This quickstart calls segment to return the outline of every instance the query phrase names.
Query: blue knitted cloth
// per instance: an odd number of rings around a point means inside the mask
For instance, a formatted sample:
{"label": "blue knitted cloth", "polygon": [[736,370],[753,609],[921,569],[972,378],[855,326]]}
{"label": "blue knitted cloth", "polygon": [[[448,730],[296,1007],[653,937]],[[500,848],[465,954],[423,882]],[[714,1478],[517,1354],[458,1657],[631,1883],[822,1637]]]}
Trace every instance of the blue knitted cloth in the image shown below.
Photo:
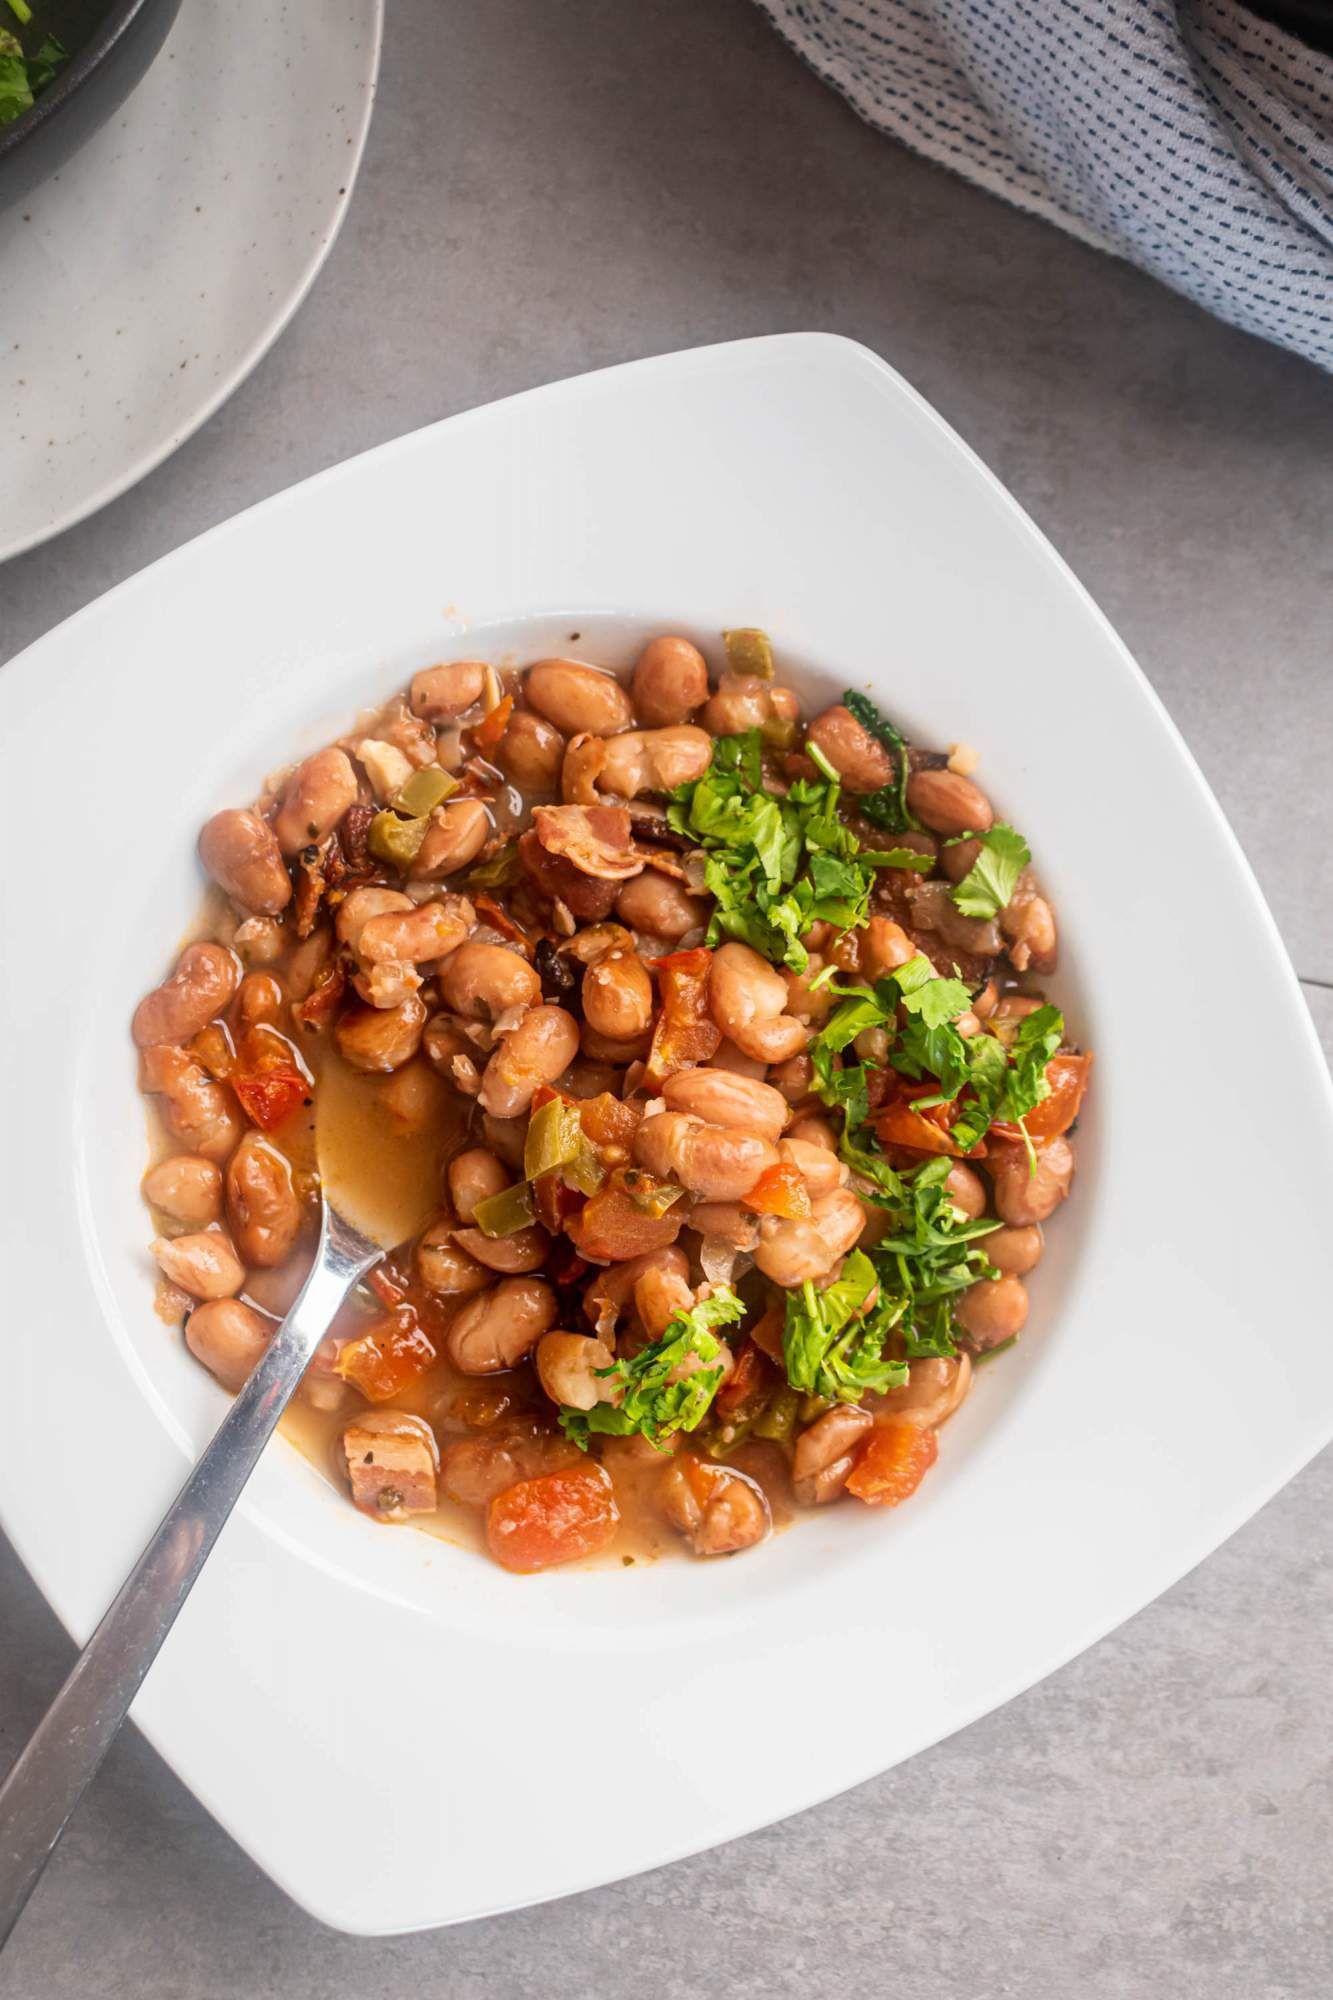
{"label": "blue knitted cloth", "polygon": [[1223,319],[1333,368],[1333,60],[1245,11],[1235,0],[826,0],[757,0],[782,34],[870,123],[934,160],[1101,248],[1123,255]]}

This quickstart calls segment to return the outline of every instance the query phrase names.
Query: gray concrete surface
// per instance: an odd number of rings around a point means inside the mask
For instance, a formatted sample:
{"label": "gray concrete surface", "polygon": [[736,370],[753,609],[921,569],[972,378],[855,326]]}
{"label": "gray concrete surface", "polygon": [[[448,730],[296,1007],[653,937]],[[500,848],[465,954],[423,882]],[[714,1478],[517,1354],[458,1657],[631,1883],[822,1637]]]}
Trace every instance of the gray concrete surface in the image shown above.
{"label": "gray concrete surface", "polygon": [[[99,517],[0,572],[0,658],[153,557],[250,502],[382,438],[515,389],[637,355],[761,331],[820,326],[860,337],[904,371],[996,469],[1064,552],[1137,653],[1216,788],[1272,903],[1329,1049],[1333,1051],[1332,680],[1327,661],[1333,558],[1333,384],[1301,363],[1220,326],[1140,277],[914,159],[863,128],[737,0],[392,0],[381,93],[362,178],[332,263],[278,348],[212,423],[161,470]],[[1094,1651],[993,1717],[845,1798],[711,1855],[542,1910],[389,1944],[344,1940],[307,1921],[261,1878],[133,1733],[119,1743],[0,1966],[3,2000],[394,2000],[710,1994],[736,2000],[900,1992],[929,2000],[1148,2000],[1314,2000],[1333,1986],[1333,1922],[1329,1912],[1333,1462],[1326,1455],[1202,1568]],[[13,1754],[68,1661],[68,1645],[11,1554],[0,1552],[0,1766]]]}

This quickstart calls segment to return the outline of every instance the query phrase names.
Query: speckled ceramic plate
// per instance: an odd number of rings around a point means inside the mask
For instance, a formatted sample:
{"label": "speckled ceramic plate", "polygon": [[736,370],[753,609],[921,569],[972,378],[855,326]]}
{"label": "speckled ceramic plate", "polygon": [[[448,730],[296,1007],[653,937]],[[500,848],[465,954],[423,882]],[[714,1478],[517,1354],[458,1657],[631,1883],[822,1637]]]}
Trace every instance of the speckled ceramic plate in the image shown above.
{"label": "speckled ceramic plate", "polygon": [[[649,1868],[785,1815],[882,1770],[1014,1695],[1148,1602],[1258,1507],[1332,1432],[1333,1092],[1297,985],[1241,853],[1170,722],[1109,626],[1016,504],[914,392],[862,347],[790,335],[649,361],[549,387],[433,426],[329,471],[181,548],[68,621],[0,674],[0,802],[12,828],[40,828],[42,867],[0,869],[0,1076],[0,1249],[5,1315],[0,1521],[65,1624],[86,1636],[225,1407],[223,1393],[156,1318],[139,1178],[146,1145],[127,1022],[202,894],[194,844],[201,820],[440,657],[559,651],[577,630],[585,658],[627,662],[650,631],[683,630],[717,653],[720,628],[755,621],[774,635],[783,675],[811,701],[862,684],[915,740],[973,742],[994,804],[1024,826],[1061,915],[1062,965],[1053,991],[1097,1057],[1074,1197],[1049,1235],[1023,1344],[979,1379],[918,1496],[890,1515],[829,1507],[738,1559],[507,1575],[477,1552],[367,1520],[285,1441],[266,1454],[134,1708],[138,1721],[182,1777],[264,1868],[328,1924],[379,1933],[476,1917]],[[912,1858],[872,1855],[889,1885]]]}
{"label": "speckled ceramic plate", "polygon": [[64,170],[0,220],[0,560],[40,543],[104,505],[149,472],[195,431],[251,371],[297,309],[336,238],[357,170],[373,101],[384,0],[325,0],[315,9],[286,0],[240,12],[203,0],[189,0],[150,73],[114,118]]}

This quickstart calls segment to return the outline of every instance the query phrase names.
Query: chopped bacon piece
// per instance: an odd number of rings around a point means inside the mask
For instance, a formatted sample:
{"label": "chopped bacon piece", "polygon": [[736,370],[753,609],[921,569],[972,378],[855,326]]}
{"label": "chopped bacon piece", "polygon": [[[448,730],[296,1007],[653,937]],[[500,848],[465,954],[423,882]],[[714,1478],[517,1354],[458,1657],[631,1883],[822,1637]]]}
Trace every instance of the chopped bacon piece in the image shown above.
{"label": "chopped bacon piece", "polygon": [[545,852],[568,859],[581,873],[603,880],[622,882],[642,872],[646,858],[633,841],[630,814],[623,806],[567,804],[559,806],[537,806],[533,813],[533,827]]}
{"label": "chopped bacon piece", "polygon": [[741,1205],[759,1215],[773,1215],[790,1219],[805,1219],[812,1215],[811,1199],[800,1169],[789,1163],[783,1162],[764,1171],[748,1194],[741,1198]]}
{"label": "chopped bacon piece", "polygon": [[617,880],[600,879],[583,873],[564,856],[548,852],[542,845],[534,828],[520,835],[518,846],[520,859],[535,888],[548,902],[561,901],[575,918],[584,921],[600,921],[609,916],[621,885]]}
{"label": "chopped bacon piece", "polygon": [[678,1070],[708,1061],[720,1045],[723,1036],[709,1014],[708,997],[712,953],[703,946],[662,957],[653,962],[661,996],[661,1008],[648,1058],[645,1082],[654,1090]]}
{"label": "chopped bacon piece", "polygon": [[439,1451],[426,1420],[400,1412],[371,1412],[345,1427],[341,1439],[354,1504],[371,1517],[388,1522],[401,1522],[413,1514],[434,1512]]}

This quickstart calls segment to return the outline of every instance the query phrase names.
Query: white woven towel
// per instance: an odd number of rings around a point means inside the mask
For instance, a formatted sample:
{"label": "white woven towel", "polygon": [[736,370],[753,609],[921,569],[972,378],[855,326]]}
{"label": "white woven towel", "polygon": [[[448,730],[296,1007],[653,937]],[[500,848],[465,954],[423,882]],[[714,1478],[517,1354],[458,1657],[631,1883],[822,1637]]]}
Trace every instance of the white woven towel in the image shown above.
{"label": "white woven towel", "polygon": [[1099,247],[1120,253],[1222,318],[1333,368],[1333,60],[1252,16],[1234,0],[813,0],[757,0],[785,38],[871,123],[920,152]]}

